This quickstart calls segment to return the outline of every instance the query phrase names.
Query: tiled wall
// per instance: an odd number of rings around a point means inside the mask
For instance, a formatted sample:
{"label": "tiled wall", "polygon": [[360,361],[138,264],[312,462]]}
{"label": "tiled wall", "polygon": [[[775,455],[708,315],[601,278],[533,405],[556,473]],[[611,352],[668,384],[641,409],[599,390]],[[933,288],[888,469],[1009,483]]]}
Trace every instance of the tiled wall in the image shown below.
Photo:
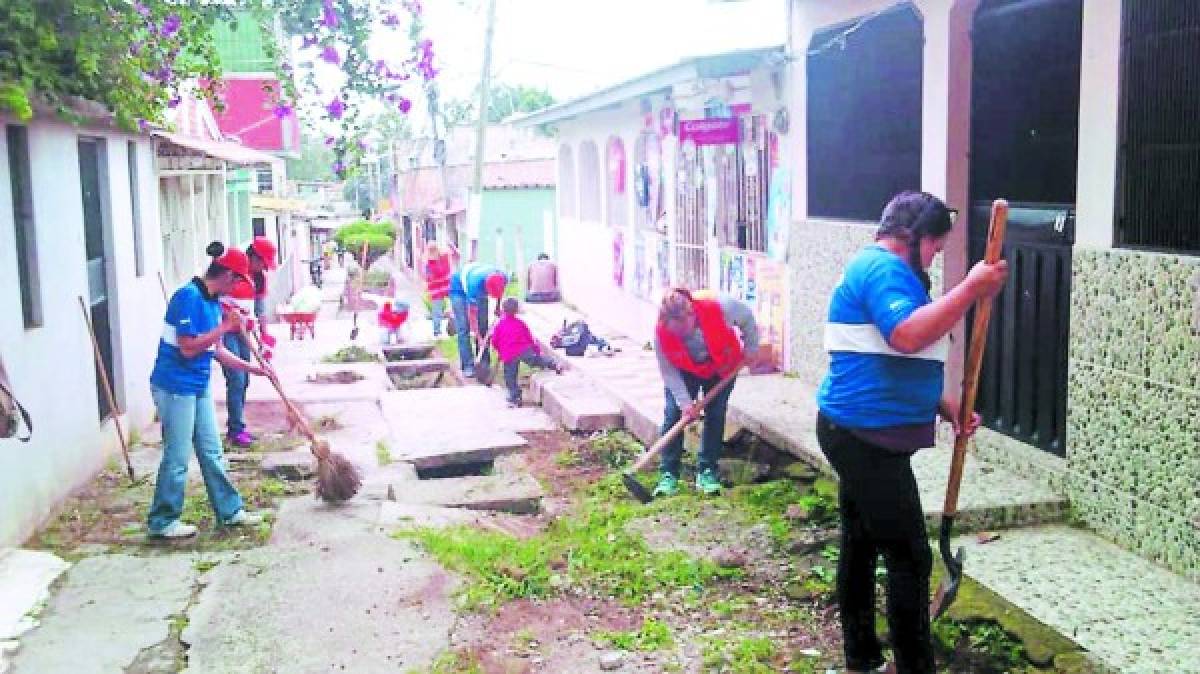
{"label": "tiled wall", "polygon": [[1076,251],[1073,268],[1068,415],[1067,488],[1074,508],[1089,526],[1124,545],[1193,578],[1200,577],[1200,390],[1200,335],[1193,320],[1200,300],[1194,287],[1200,275],[1200,258],[1119,251]]}

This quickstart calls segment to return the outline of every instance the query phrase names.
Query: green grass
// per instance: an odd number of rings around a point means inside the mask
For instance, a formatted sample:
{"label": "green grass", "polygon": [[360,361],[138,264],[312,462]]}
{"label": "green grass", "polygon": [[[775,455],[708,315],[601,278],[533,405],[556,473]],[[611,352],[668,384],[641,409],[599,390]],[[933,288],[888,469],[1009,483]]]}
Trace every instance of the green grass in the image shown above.
{"label": "green grass", "polygon": [[447,651],[434,660],[428,669],[410,669],[408,674],[484,674],[484,670],[478,660],[470,654],[457,651]]}
{"label": "green grass", "polygon": [[640,629],[633,631],[602,631],[597,636],[600,640],[614,648],[627,651],[641,651],[646,652],[664,650],[670,647],[675,643],[670,628],[666,623],[650,618],[645,618]]}
{"label": "green grass", "polygon": [[393,461],[388,446],[382,439],[376,442],[376,455],[378,466],[387,466]]}
{"label": "green grass", "polygon": [[[803,488],[790,480],[776,480],[762,484],[736,487],[730,493],[730,497],[744,512],[767,525],[773,539],[778,543],[785,543],[790,535],[800,527],[808,528],[815,524],[833,524],[837,515],[837,485],[827,480],[817,480],[810,489]],[[798,505],[807,516],[798,521],[789,520],[786,515],[790,505]]]}
{"label": "green grass", "polygon": [[778,652],[774,643],[770,638],[744,636],[735,636],[709,637],[703,647],[703,660],[706,670],[713,670],[738,674],[772,674],[778,671],[773,662]]}
{"label": "green grass", "polygon": [[464,526],[441,529],[422,528],[397,532],[396,537],[415,539],[444,566],[467,576],[459,595],[463,607],[470,609],[492,608],[512,599],[552,597],[568,587],[585,588],[596,596],[613,597],[631,606],[645,601],[655,592],[686,588],[701,589],[716,578],[740,576],[739,570],[723,570],[711,561],[694,559],[679,551],[653,551],[639,535],[626,531],[626,523],[653,511],[626,500],[619,476],[610,476],[601,481],[575,512],[555,520],[543,534],[522,540],[493,531],[483,531]]}
{"label": "green grass", "polygon": [[459,364],[459,351],[457,337],[447,337],[437,340],[436,345],[437,349],[446,360],[453,365]]}
{"label": "green grass", "polygon": [[339,364],[352,363],[372,363],[380,360],[378,355],[360,346],[348,346],[340,349],[334,353],[326,356],[322,358],[322,362],[327,363]]}

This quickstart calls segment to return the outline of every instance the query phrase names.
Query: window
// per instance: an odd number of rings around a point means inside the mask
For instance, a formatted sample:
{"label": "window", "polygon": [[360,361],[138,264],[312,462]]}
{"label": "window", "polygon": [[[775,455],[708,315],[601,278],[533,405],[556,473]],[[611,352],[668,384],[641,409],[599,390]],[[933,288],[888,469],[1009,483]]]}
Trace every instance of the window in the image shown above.
{"label": "window", "polygon": [[579,216],[581,220],[597,223],[602,223],[601,203],[602,183],[597,145],[591,141],[585,141],[580,147],[579,184]]}
{"label": "window", "polygon": [[140,208],[140,175],[138,165],[138,147],[136,142],[130,140],[127,144],[127,157],[129,186],[135,262],[135,273],[137,277],[143,277],[145,270],[143,235]]}
{"label": "window", "polygon": [[572,149],[569,144],[563,144],[559,151],[558,162],[559,180],[558,184],[559,200],[559,210],[561,216],[571,218],[576,216],[577,193],[575,165]]}
{"label": "window", "polygon": [[607,143],[605,181],[607,188],[607,225],[614,227],[625,227],[628,220],[628,204],[626,198],[626,157],[625,150],[622,140],[618,137],[612,136]]}
{"label": "window", "polygon": [[254,217],[252,220],[252,229],[254,237],[266,236],[265,223],[265,218],[261,217]]}
{"label": "window", "polygon": [[273,176],[272,167],[260,167],[256,169],[258,193],[263,194],[269,194],[273,192]]}
{"label": "window", "polygon": [[24,325],[26,329],[40,327],[43,321],[39,277],[38,279],[36,235],[32,198],[32,183],[27,129],[22,126],[6,126],[6,135],[14,221],[17,265]]}
{"label": "window", "polygon": [[818,32],[811,41],[807,57],[808,215],[876,222],[890,197],[903,189],[916,189],[920,187],[921,161],[922,68],[923,34],[921,19],[910,2]]}
{"label": "window", "polygon": [[1120,146],[1116,244],[1125,247],[1200,254],[1200,141],[1200,105],[1200,5],[1193,0],[1127,0],[1123,3],[1122,86],[1123,115]]}

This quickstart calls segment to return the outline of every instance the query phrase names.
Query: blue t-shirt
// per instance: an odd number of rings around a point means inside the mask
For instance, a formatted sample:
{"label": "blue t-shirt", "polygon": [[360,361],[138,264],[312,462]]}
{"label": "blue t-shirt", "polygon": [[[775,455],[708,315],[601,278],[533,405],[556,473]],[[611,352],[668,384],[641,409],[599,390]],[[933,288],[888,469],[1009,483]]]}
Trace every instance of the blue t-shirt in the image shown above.
{"label": "blue t-shirt", "polygon": [[181,395],[202,395],[208,390],[212,360],[216,349],[215,345],[192,358],[185,357],[179,348],[178,337],[195,337],[214,330],[221,322],[222,312],[216,296],[210,295],[200,279],[196,279],[175,292],[168,303],[162,337],[159,342],[156,360],[151,376],[151,384],[170,393]]}
{"label": "blue t-shirt", "polygon": [[933,423],[942,393],[944,364],[948,349],[947,337],[916,354],[903,354],[891,348],[889,340],[894,329],[920,307],[931,302],[929,295],[907,262],[879,246],[871,246],[860,252],[849,264],[842,279],[833,292],[825,332],[825,348],[831,354],[830,370],[818,390],[817,403],[821,411],[836,424],[848,428],[874,429]]}
{"label": "blue t-shirt", "polygon": [[454,272],[451,276],[449,294],[453,296],[475,299],[485,296],[485,285],[486,279],[493,274],[501,273],[500,269],[492,265],[484,263],[472,263]]}

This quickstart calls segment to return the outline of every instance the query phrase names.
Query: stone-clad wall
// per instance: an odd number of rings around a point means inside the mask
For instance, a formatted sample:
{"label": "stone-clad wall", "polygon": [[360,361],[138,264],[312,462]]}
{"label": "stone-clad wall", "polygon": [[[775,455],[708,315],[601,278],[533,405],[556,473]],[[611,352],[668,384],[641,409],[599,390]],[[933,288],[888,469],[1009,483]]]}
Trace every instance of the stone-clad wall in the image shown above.
{"label": "stone-clad wall", "polygon": [[1200,577],[1200,336],[1193,318],[1200,300],[1195,287],[1200,276],[1200,258],[1119,251],[1076,251],[1073,266],[1068,414],[1067,489],[1074,508],[1089,526],[1132,549],[1194,579]]}

